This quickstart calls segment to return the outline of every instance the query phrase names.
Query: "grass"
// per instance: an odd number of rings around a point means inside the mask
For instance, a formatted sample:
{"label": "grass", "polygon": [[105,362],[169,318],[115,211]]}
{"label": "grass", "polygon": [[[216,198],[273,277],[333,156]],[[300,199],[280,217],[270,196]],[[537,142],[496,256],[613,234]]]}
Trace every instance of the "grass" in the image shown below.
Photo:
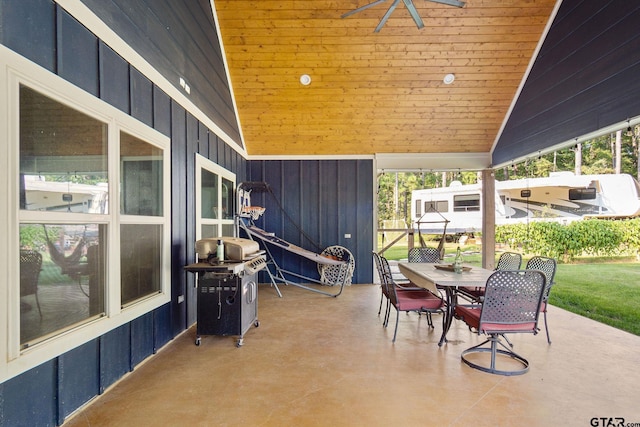
{"label": "grass", "polygon": [[640,311],[637,307],[640,300],[640,263],[602,263],[582,264],[562,264],[558,265],[555,281],[555,285],[552,289],[549,302],[553,305],[611,326],[640,336]]}
{"label": "grass", "polygon": [[[637,307],[640,300],[640,263],[634,262],[633,258],[605,258],[587,257],[576,260],[571,264],[558,264],[554,286],[550,295],[550,304],[574,313],[631,333],[640,336],[640,311]],[[481,265],[481,255],[477,247],[463,247],[465,264]],[[395,246],[385,252],[385,258],[396,260],[407,258],[407,247]],[[457,246],[453,244],[446,244],[446,255],[453,255]]]}

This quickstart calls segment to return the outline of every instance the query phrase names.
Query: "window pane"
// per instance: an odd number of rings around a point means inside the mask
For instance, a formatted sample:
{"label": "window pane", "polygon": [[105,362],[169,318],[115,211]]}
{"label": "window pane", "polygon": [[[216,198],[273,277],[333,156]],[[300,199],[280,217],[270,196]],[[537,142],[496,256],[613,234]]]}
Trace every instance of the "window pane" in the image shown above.
{"label": "window pane", "polygon": [[569,200],[592,200],[596,199],[596,188],[591,187],[589,188],[573,188],[569,189]]}
{"label": "window pane", "polygon": [[221,209],[222,215],[221,219],[233,219],[234,190],[235,186],[233,182],[227,179],[223,178],[222,181],[222,204]]}
{"label": "window pane", "polygon": [[448,201],[439,201],[437,202],[436,203],[436,210],[439,212],[445,213],[448,212],[449,208],[448,207]]}
{"label": "window pane", "polygon": [[218,227],[217,225],[202,225],[201,230],[201,238],[209,238],[218,237],[219,235],[217,231]]}
{"label": "window pane", "polygon": [[162,225],[152,224],[129,224],[121,226],[121,302],[123,306],[136,300],[151,295],[161,292],[162,242]]}
{"label": "window pane", "polygon": [[[235,225],[233,224],[222,224],[222,236],[234,236],[235,230]],[[212,237],[216,237],[218,236],[214,236]]]}
{"label": "window pane", "polygon": [[74,212],[89,213],[107,213],[108,204],[107,167],[107,126],[103,123],[47,97],[25,86],[20,86],[20,209],[28,210]]}
{"label": "window pane", "polygon": [[468,195],[458,195],[454,196],[454,212],[467,211],[480,211],[480,194],[470,194]]}
{"label": "window pane", "polygon": [[121,184],[121,213],[129,215],[163,216],[163,150],[121,131],[120,138]]}
{"label": "window pane", "polygon": [[218,185],[218,176],[210,171],[201,168],[201,217],[207,219],[217,219],[217,197],[218,193],[217,189]]}
{"label": "window pane", "polygon": [[22,348],[26,347],[94,317],[103,315],[105,311],[104,305],[105,261],[104,251],[106,239],[106,226],[98,224],[20,224],[20,334]]}

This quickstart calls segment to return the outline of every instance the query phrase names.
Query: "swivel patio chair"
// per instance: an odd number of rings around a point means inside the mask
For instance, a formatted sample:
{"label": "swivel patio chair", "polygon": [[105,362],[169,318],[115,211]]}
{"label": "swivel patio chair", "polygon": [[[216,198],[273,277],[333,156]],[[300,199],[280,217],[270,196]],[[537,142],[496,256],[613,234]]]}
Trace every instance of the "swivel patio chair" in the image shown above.
{"label": "swivel patio chair", "polygon": [[[495,268],[496,271],[501,270],[518,270],[521,268],[522,258],[522,254],[511,252],[503,252],[499,258]],[[475,287],[461,287],[457,290],[461,296],[473,303],[481,303],[484,297],[484,289]]]}
{"label": "swivel patio chair", "polygon": [[526,263],[526,269],[540,270],[546,275],[546,286],[541,305],[540,311],[543,313],[546,333],[548,344],[551,344],[550,336],[548,327],[547,316],[547,310],[548,300],[551,288],[554,284],[554,280],[557,264],[555,259],[541,256],[534,256]]}
{"label": "swivel patio chair", "polygon": [[[509,376],[524,374],[529,370],[529,362],[523,357],[517,354],[502,342],[501,337],[506,339],[505,334],[522,333],[538,334],[539,329],[537,324],[546,281],[545,275],[540,270],[528,270],[506,271],[497,270],[489,277],[486,284],[484,300],[481,305],[471,306],[456,306],[455,315],[480,334],[486,334],[489,339],[462,352],[461,358],[464,363],[473,368],[489,373]],[[505,356],[516,361],[521,365],[520,369],[514,369],[498,368],[496,364],[496,356]],[[475,353],[490,353],[490,363],[481,363],[478,356],[470,358],[468,356]],[[486,343],[490,343],[490,347],[483,347]]]}
{"label": "swivel patio chair", "polygon": [[[393,342],[396,340],[399,320],[400,311],[408,312],[415,312],[419,314],[426,313],[428,325],[433,329],[432,313],[439,313],[444,314],[445,303],[435,286],[429,290],[421,288],[413,289],[409,289],[401,287],[395,284],[389,274],[385,274],[381,284],[385,289],[385,293],[388,299],[384,322],[383,323],[384,327],[388,326],[391,308],[392,305],[396,310],[396,322],[394,331]],[[384,257],[380,257],[383,265],[388,262]],[[443,315],[443,328],[445,319]]]}
{"label": "swivel patio chair", "polygon": [[[34,294],[40,318],[42,318],[42,314],[38,297],[38,281],[42,266],[42,256],[39,252],[32,250],[20,250],[20,296],[22,297]],[[25,307],[30,308],[26,304]]]}
{"label": "swivel patio chair", "polygon": [[425,263],[440,263],[440,254],[437,248],[425,247],[412,247],[408,252],[408,262]]}

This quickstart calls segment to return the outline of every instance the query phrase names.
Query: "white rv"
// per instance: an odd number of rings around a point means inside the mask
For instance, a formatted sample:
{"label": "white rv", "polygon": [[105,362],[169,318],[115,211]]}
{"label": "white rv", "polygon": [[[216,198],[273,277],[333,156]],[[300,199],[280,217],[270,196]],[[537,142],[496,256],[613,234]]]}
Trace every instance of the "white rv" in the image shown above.
{"label": "white rv", "polygon": [[[495,181],[495,219],[496,225],[534,221],[555,221],[564,223],[589,217],[606,218],[626,218],[640,215],[640,186],[634,178],[626,174],[575,175],[570,172],[559,172],[545,178],[531,178],[506,181]],[[464,185],[454,180],[449,187],[418,190],[412,191],[412,225],[423,233],[442,233],[446,223],[446,233],[471,233],[481,231],[482,226],[481,197],[482,192],[481,183]]]}

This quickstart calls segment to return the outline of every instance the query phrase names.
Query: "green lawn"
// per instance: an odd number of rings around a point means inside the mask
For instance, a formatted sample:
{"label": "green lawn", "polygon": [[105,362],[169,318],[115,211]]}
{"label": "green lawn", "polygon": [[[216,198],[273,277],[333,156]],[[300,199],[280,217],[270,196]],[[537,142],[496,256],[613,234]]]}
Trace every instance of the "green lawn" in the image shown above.
{"label": "green lawn", "polygon": [[590,318],[636,335],[640,335],[640,310],[638,306],[640,299],[640,263],[609,263],[583,264],[562,264],[558,265],[554,286],[550,295],[550,303],[577,314]]}
{"label": "green lawn", "polygon": [[[640,336],[640,267],[640,262],[630,262],[628,258],[621,262],[597,258],[585,258],[574,264],[558,264],[554,287],[550,295],[550,304],[631,333]],[[476,265],[481,265],[481,255],[476,247],[461,247],[467,252],[464,256],[464,262]],[[395,246],[385,252],[385,257],[395,260],[406,259],[407,247]],[[455,251],[456,245],[448,244],[445,252],[452,255]],[[446,258],[444,262],[452,262],[454,258]]]}

